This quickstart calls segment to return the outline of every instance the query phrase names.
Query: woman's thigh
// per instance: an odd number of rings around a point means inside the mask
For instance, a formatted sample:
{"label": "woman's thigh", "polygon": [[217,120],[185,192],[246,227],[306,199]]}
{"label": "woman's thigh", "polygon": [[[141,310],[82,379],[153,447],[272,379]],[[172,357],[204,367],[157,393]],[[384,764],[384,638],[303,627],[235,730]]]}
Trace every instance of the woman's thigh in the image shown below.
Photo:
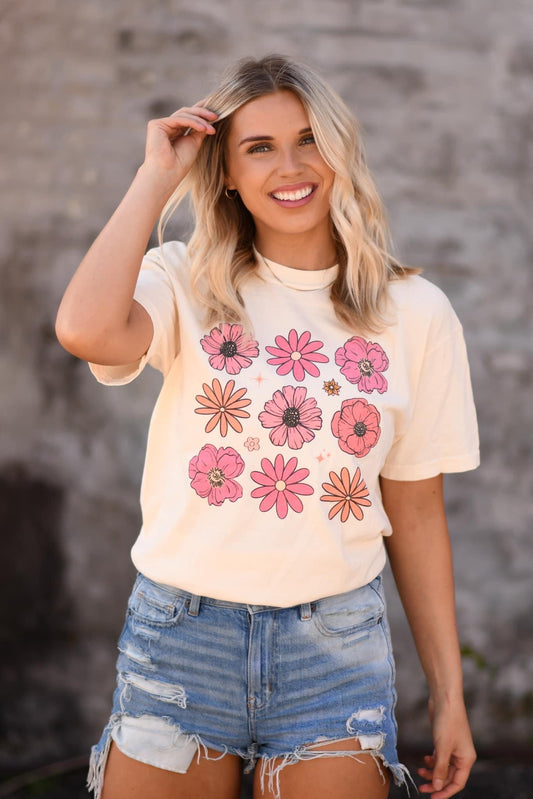
{"label": "woman's thigh", "polygon": [[214,759],[204,757],[194,758],[185,774],[177,773],[154,767],[127,757],[112,743],[107,762],[101,799],[159,799],[234,799],[238,799],[241,779],[241,761],[239,757],[228,754],[221,758],[216,756],[220,753],[208,752]]}
{"label": "woman's thigh", "polygon": [[[390,782],[390,777],[387,769],[378,764],[371,755],[361,752],[359,756],[320,757],[285,766],[279,773],[279,784],[270,787],[266,784],[261,788],[260,767],[256,768],[254,779],[254,799],[300,799],[324,799],[329,796],[338,799],[353,799],[357,796],[363,799],[387,799]],[[344,740],[321,745],[321,750],[338,751],[361,751],[358,743],[353,740]],[[273,765],[280,765],[284,762],[280,760]]]}

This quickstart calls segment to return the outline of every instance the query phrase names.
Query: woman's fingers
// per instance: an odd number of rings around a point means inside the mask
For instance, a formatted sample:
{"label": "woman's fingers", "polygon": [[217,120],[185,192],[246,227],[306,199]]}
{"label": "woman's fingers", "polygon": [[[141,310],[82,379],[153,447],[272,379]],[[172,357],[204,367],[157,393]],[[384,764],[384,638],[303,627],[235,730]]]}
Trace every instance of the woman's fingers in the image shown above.
{"label": "woman's fingers", "polygon": [[447,749],[443,751],[443,750],[439,748],[434,759],[433,774],[433,780],[432,778],[433,788],[437,791],[441,791],[445,785],[449,782],[449,776],[451,757],[451,752]]}
{"label": "woman's fingers", "polygon": [[192,164],[206,135],[212,135],[216,133],[213,123],[217,118],[217,114],[203,107],[183,107],[168,117],[151,120],[148,124],[145,157],[145,164],[150,164],[158,169],[163,168],[168,176],[168,170],[177,171],[176,182],[180,181]]}
{"label": "woman's fingers", "polygon": [[216,120],[217,115],[206,110],[205,114],[195,113],[189,109],[181,109],[168,117],[155,120],[149,123],[161,128],[167,129],[170,135],[183,135],[182,131],[190,129],[200,132],[214,133],[215,129],[211,123]]}
{"label": "woman's fingers", "polygon": [[434,755],[424,757],[425,767],[419,768],[417,773],[427,782],[418,788],[421,793],[431,794],[432,799],[448,799],[456,794],[464,788],[468,779],[472,766],[472,762],[456,758],[452,755],[449,763],[438,764]]}
{"label": "woman's fingers", "polygon": [[218,115],[214,112],[204,107],[198,105],[191,107],[185,107],[178,110],[171,115],[168,119],[175,123],[182,119],[191,119],[196,120],[200,123],[205,122],[211,127],[212,127],[211,123],[216,120]]}

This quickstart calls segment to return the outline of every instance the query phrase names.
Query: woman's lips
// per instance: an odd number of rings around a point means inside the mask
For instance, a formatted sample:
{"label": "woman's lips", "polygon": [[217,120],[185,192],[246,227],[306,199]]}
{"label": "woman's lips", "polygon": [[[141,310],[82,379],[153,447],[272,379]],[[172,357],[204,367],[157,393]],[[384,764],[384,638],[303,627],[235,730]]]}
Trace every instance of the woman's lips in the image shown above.
{"label": "woman's lips", "polygon": [[271,192],[269,196],[278,204],[284,207],[299,207],[308,203],[312,198],[317,187],[313,184],[306,183],[293,186],[285,186],[278,188]]}

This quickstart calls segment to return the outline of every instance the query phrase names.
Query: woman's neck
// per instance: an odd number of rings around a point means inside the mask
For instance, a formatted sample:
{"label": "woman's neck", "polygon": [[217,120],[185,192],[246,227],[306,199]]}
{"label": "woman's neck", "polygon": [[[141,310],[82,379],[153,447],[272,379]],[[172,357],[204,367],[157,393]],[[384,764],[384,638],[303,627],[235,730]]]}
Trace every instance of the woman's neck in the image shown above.
{"label": "woman's neck", "polygon": [[337,263],[338,256],[333,238],[314,237],[312,233],[300,236],[292,234],[285,236],[270,236],[261,235],[258,230],[255,239],[255,245],[258,251],[266,258],[280,264],[297,269],[314,271],[330,267]]}

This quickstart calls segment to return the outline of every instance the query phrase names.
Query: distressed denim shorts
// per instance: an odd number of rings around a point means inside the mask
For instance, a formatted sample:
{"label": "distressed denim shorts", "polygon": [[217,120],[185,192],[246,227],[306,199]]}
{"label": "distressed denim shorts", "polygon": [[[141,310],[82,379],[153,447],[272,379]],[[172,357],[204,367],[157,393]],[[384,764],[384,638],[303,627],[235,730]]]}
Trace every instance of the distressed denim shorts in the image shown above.
{"label": "distressed denim shorts", "polygon": [[[195,756],[223,757],[227,753],[241,757],[250,771],[259,760],[261,782],[279,797],[279,773],[284,766],[315,757],[347,756],[361,758],[362,752],[342,748],[342,741],[355,737],[364,753],[389,769],[397,785],[405,783],[406,768],[397,761],[396,740],[394,666],[381,577],[354,591],[289,608],[248,605],[196,596],[138,575],[130,598],[125,625],[119,641],[118,673],[111,718],[92,753],[88,787],[99,797],[111,739],[126,756],[176,773],[185,773]],[[321,750],[321,744],[339,741],[338,751]]]}

